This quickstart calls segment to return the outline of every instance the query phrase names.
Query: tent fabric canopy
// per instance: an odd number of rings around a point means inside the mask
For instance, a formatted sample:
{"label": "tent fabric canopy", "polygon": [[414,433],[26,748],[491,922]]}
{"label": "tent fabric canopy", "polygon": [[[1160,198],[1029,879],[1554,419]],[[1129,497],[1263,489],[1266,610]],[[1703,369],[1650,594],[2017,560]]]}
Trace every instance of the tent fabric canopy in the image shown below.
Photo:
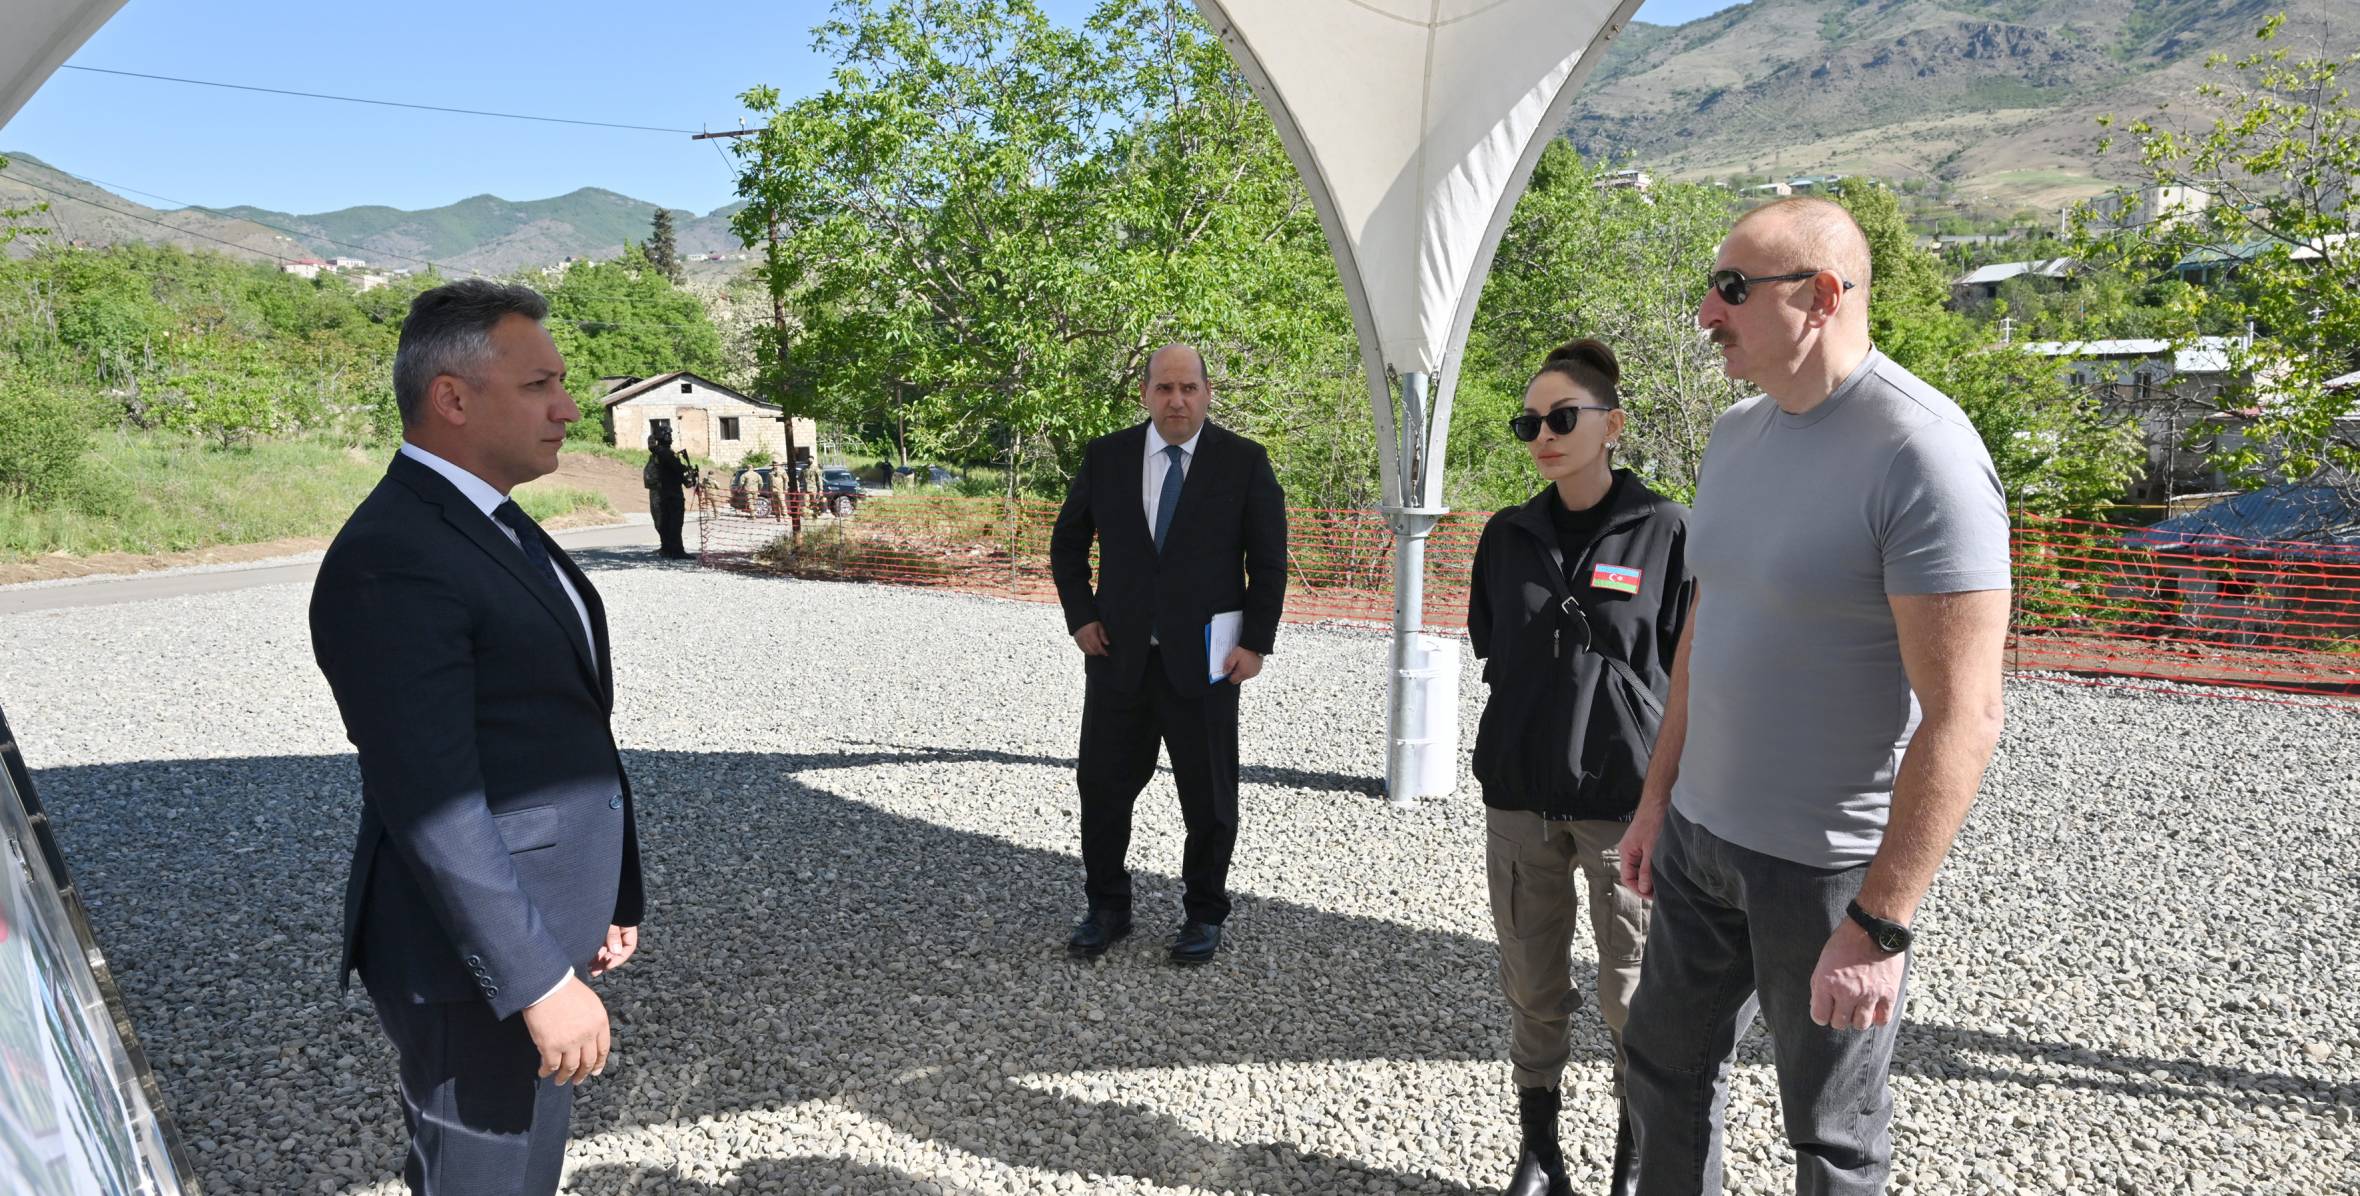
{"label": "tent fabric canopy", "polygon": [[1609,0],[1199,0],[1199,7],[1251,76],[1324,216],[1347,286],[1359,290],[1384,364],[1400,372],[1439,373],[1459,337],[1506,214],[1539,149],[1562,121],[1575,73],[1637,5]]}
{"label": "tent fabric canopy", "polygon": [[1196,0],[1199,9],[1257,93],[1318,211],[1352,309],[1377,432],[1385,511],[1394,533],[1395,640],[1388,706],[1387,789],[1397,803],[1450,790],[1456,777],[1456,644],[1423,633],[1424,542],[1443,511],[1442,469],[1458,370],[1477,298],[1511,211],[1544,148],[1562,127],[1576,91],[1641,0]]}
{"label": "tent fabric canopy", "polygon": [[0,71],[0,128],[5,126],[60,65],[77,50],[122,7],[123,0],[0,0]]}

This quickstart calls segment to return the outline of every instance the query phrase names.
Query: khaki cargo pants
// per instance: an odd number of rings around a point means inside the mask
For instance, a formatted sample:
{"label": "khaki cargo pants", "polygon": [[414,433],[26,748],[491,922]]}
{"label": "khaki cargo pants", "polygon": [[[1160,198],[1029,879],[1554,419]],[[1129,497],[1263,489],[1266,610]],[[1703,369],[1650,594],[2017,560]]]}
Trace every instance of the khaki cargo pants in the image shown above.
{"label": "khaki cargo pants", "polygon": [[1537,813],[1487,808],[1487,869],[1491,907],[1501,954],[1501,982],[1512,1011],[1511,1058],[1516,1086],[1558,1088],[1570,1051],[1570,1014],[1581,1002],[1572,985],[1570,951],[1581,887],[1587,888],[1590,926],[1598,960],[1598,1004],[1615,1048],[1615,1091],[1620,1094],[1623,1068],[1622,1033],[1641,970],[1650,912],[1650,902],[1616,883],[1620,859],[1615,849],[1628,824],[1622,822],[1547,820]]}

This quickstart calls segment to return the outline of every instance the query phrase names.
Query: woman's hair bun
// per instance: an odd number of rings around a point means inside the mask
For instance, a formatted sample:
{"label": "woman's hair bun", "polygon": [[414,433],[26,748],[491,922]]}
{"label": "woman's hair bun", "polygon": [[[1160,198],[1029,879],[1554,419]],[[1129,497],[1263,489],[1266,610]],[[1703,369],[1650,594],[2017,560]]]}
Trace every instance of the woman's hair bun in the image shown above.
{"label": "woman's hair bun", "polygon": [[1586,367],[1602,377],[1609,392],[1619,387],[1620,368],[1617,358],[1609,347],[1597,339],[1585,338],[1565,343],[1550,351],[1545,360],[1544,367],[1564,364]]}

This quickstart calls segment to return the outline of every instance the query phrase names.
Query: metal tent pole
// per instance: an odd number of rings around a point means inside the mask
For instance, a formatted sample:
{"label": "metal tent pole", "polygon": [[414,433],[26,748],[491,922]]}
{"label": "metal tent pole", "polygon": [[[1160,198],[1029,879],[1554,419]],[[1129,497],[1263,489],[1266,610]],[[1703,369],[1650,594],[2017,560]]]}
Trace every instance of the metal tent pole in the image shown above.
{"label": "metal tent pole", "polygon": [[[1423,588],[1426,542],[1442,511],[1422,505],[1425,472],[1430,465],[1428,423],[1426,415],[1428,377],[1423,371],[1401,374],[1401,417],[1395,426],[1397,462],[1395,503],[1384,511],[1395,537],[1394,638],[1389,685],[1386,790],[1393,805],[1405,806],[1432,787],[1426,780],[1437,767],[1432,757],[1439,753],[1452,757],[1446,764],[1455,771],[1456,654],[1448,654],[1449,679],[1438,676],[1445,665],[1423,636]],[[1437,713],[1455,720],[1445,734],[1436,735],[1433,726]]]}

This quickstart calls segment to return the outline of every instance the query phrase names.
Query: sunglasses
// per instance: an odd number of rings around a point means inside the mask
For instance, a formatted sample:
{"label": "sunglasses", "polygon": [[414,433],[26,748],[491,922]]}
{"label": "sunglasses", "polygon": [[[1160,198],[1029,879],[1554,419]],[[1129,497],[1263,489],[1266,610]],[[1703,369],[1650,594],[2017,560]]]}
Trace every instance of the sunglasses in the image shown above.
{"label": "sunglasses", "polygon": [[1543,425],[1559,436],[1570,434],[1576,426],[1579,412],[1613,410],[1607,407],[1567,405],[1556,408],[1544,414],[1527,411],[1506,421],[1512,433],[1519,441],[1528,442],[1536,440]]}
{"label": "sunglasses", "polygon": [[[1749,295],[1752,284],[1797,281],[1812,278],[1825,271],[1816,269],[1776,275],[1749,277],[1734,269],[1714,270],[1708,277],[1708,288],[1719,295],[1727,305],[1735,306],[1743,304]],[[1852,281],[1839,279],[1843,290],[1848,291],[1854,288]]]}

